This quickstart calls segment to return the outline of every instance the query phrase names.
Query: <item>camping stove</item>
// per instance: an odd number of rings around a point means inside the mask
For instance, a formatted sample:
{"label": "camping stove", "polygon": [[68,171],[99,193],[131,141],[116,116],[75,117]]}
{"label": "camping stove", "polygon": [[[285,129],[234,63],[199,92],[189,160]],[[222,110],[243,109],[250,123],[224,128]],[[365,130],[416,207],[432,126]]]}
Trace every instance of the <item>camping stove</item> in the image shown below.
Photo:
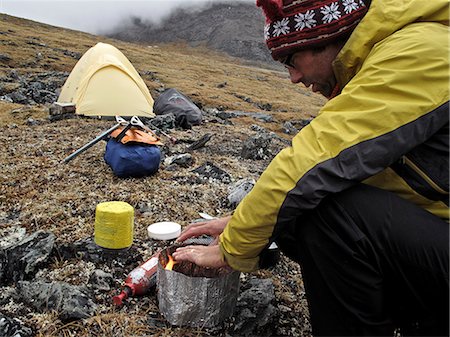
{"label": "camping stove", "polygon": [[174,262],[172,254],[178,246],[172,246],[160,252],[157,275],[159,310],[170,324],[178,326],[205,327],[213,327],[218,325],[233,314],[239,292],[240,272],[236,271],[231,271],[227,268],[204,268],[190,262]]}

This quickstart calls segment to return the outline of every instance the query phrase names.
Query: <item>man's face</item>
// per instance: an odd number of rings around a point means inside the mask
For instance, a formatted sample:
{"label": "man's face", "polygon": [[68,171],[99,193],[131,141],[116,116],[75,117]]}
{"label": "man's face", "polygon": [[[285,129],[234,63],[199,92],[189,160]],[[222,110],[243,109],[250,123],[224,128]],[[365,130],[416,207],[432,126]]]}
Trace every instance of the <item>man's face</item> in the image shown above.
{"label": "man's face", "polygon": [[305,50],[294,53],[290,59],[290,65],[286,65],[290,76],[292,83],[302,83],[307,87],[312,86],[312,92],[319,92],[329,99],[336,85],[336,79],[332,67],[332,63],[339,52],[340,48],[338,45],[333,44],[325,47],[319,50]]}

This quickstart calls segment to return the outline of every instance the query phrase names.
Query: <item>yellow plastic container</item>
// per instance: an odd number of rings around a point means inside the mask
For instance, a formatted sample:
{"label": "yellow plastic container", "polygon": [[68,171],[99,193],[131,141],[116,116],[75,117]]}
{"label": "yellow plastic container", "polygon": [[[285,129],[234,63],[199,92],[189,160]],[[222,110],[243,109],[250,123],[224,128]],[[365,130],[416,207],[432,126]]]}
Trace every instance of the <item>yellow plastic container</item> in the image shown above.
{"label": "yellow plastic container", "polygon": [[132,245],[134,228],[134,208],[126,202],[116,201],[99,203],[96,208],[95,219],[94,240],[96,244],[104,248],[111,249],[121,249],[128,248]]}

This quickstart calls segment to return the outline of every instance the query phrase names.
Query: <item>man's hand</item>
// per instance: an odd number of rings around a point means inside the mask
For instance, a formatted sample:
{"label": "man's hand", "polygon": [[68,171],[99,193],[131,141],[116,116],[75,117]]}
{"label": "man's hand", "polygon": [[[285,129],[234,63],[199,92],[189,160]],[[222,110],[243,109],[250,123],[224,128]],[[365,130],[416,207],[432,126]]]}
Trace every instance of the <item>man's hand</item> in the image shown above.
{"label": "man's hand", "polygon": [[204,234],[212,236],[216,238],[221,234],[231,218],[231,216],[227,216],[222,218],[210,220],[208,221],[190,224],[190,225],[186,227],[180,235],[177,240],[177,242],[182,242],[192,237],[196,237],[200,236]]}
{"label": "man's hand", "polygon": [[194,263],[202,267],[206,267],[217,268],[229,266],[224,259],[221,251],[217,244],[210,246],[187,246],[178,248],[172,255],[176,261],[189,261]]}

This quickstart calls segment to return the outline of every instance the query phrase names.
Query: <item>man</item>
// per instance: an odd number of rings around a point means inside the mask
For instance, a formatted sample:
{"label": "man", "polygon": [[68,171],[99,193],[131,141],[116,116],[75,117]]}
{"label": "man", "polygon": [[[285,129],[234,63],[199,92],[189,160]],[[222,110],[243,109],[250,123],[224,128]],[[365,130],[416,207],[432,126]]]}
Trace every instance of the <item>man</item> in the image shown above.
{"label": "man", "polygon": [[[286,64],[292,83],[302,83],[330,99],[314,120],[294,137],[291,147],[281,151],[261,176],[254,188],[238,206],[232,217],[188,227],[178,240],[205,233],[220,237],[218,245],[207,247],[182,247],[174,255],[176,260],[189,260],[204,266],[229,266],[242,272],[258,269],[259,257],[271,241],[276,241],[285,254],[301,264],[314,335],[392,336],[396,327],[404,334],[449,335],[449,283],[448,171],[449,31],[448,26],[449,0],[374,0],[370,2],[354,0],[258,0],[267,18],[266,41],[274,59]],[[412,325],[421,329],[414,332]]]}

